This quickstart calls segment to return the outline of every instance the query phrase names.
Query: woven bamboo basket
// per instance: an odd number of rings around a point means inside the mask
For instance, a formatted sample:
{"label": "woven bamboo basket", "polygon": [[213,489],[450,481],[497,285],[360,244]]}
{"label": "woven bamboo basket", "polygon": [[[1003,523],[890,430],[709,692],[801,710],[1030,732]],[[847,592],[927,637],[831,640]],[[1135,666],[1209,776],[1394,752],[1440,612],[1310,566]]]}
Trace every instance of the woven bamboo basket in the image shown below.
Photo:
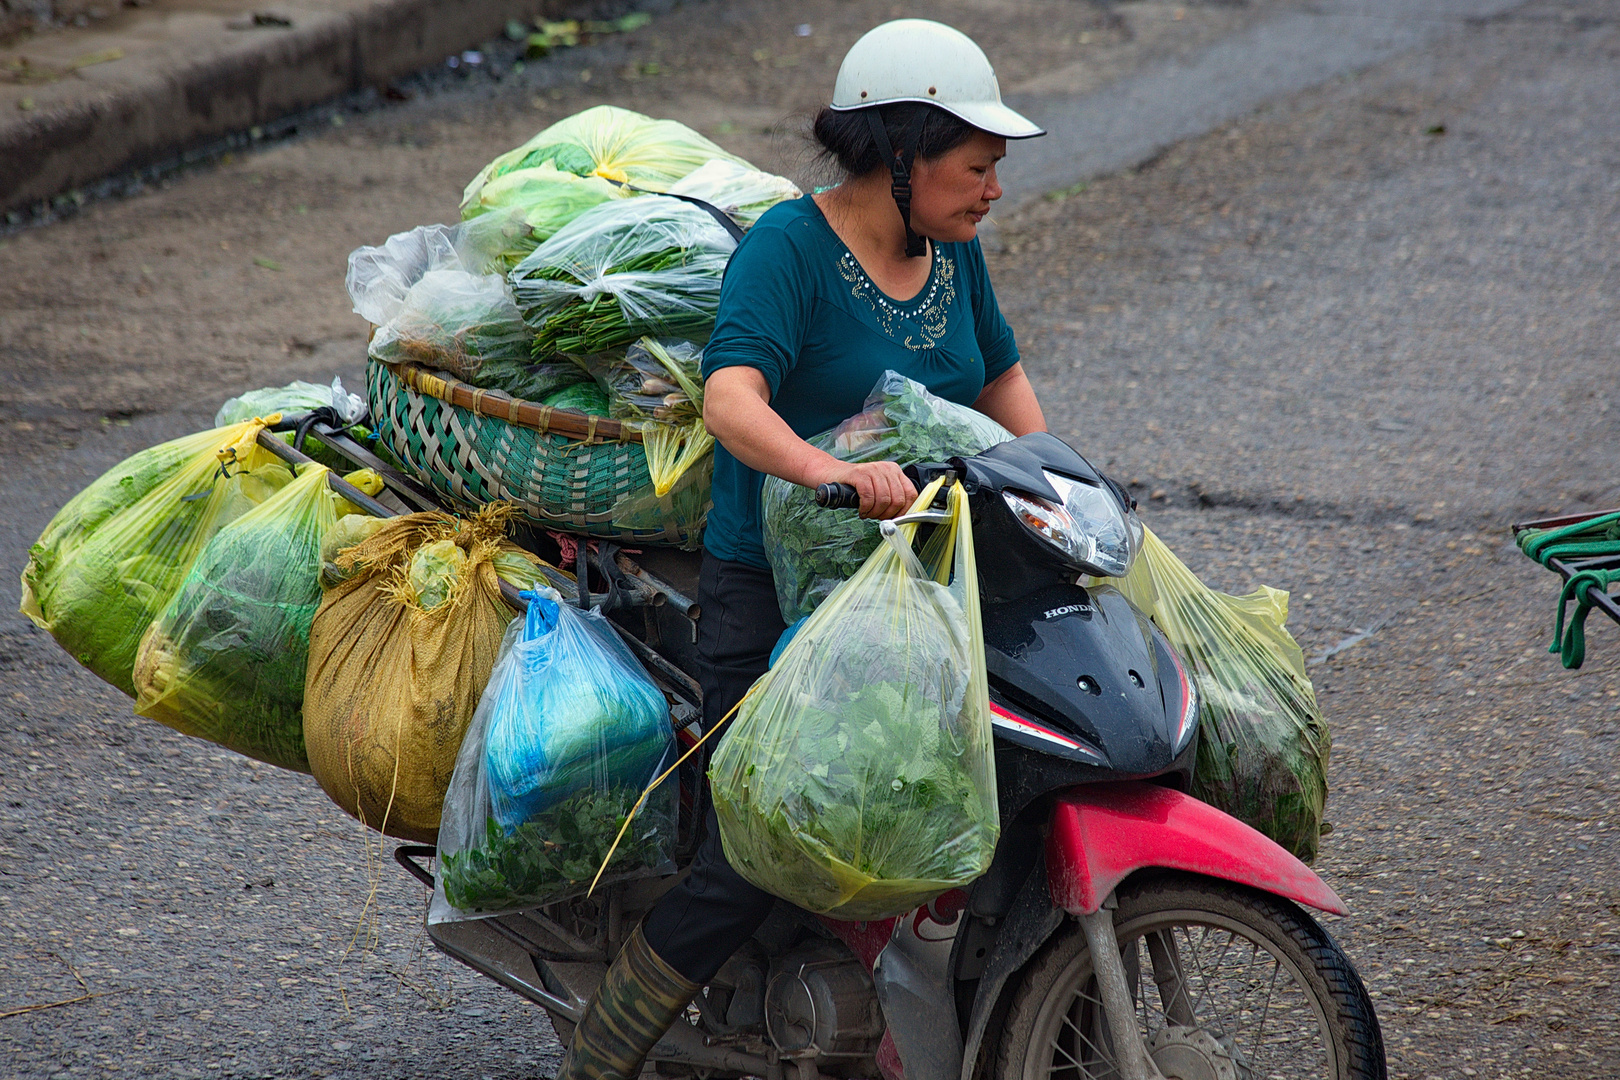
{"label": "woven bamboo basket", "polygon": [[379,436],[416,477],[455,504],[471,508],[499,500],[514,504],[521,519],[540,527],[624,542],[698,548],[710,500],[712,457],[705,458],[686,473],[665,496],[655,497],[638,425],[515,399],[500,391],[483,389],[408,363],[394,366],[368,361],[367,389],[372,419]]}

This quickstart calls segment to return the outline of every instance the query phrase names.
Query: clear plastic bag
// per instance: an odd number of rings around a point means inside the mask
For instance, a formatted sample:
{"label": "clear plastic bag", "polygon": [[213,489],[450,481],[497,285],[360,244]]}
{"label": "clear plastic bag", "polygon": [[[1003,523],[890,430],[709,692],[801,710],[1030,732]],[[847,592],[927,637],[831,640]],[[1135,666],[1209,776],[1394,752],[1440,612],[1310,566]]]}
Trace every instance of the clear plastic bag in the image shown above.
{"label": "clear plastic bag", "polygon": [[[641,792],[673,761],[674,742],[666,700],[602,614],[573,609],[551,588],[528,593],[529,613],[513,623],[461,749],[447,794],[438,845],[439,875],[429,914],[431,924],[549,903],[587,890]],[[671,870],[669,841],[675,836],[676,783],[670,778],[653,792],[614,853],[603,880],[610,881]]]}
{"label": "clear plastic bag", "polygon": [[345,424],[352,425],[360,423],[368,413],[365,398],[345,391],[340,377],[335,377],[329,386],[297,380],[282,387],[259,389],[228,399],[216,413],[214,427],[219,428],[276,413],[287,414],[305,412],[320,408],[332,408]]}
{"label": "clear plastic bag", "polygon": [[21,609],[80,663],[128,695],[135,696],[133,673],[137,649],[149,626],[167,606],[203,548],[219,529],[268,499],[293,479],[286,465],[255,441],[265,423],[251,421],[178,439],[141,452],[108,471],[60,510],[31,549],[22,577]]}
{"label": "clear plastic bag", "polygon": [[694,342],[675,339],[661,340],[645,337],[632,344],[623,354],[616,353],[582,357],[579,362],[610,392],[609,413],[614,419],[682,424],[702,419],[703,382],[701,374],[702,347]]}
{"label": "clear plastic bag", "polygon": [[[341,515],[362,513],[330,489],[326,467],[312,463],[275,495],[219,530],[205,545],[171,602],[151,625],[141,643],[132,675],[137,693],[136,712],[191,735],[284,768],[308,771],[301,716],[310,626],[321,598],[319,550]],[[381,478],[367,469],[345,478],[370,495],[382,490]]]}
{"label": "clear plastic bag", "polygon": [[[1011,433],[979,412],[933,395],[921,384],[887,370],[867,397],[864,410],[835,428],[807,441],[844,462],[894,461],[902,465],[944,461],[954,456],[970,456],[1013,438]],[[774,575],[782,617],[790,624],[815,610],[839,583],[855,572],[879,543],[878,523],[860,518],[856,510],[828,511],[815,506],[812,490],[767,475],[761,495],[764,547]]]}
{"label": "clear plastic bag", "polygon": [[455,269],[429,270],[408,290],[398,310],[388,322],[379,327],[368,345],[368,355],[382,363],[411,362],[442,370],[463,379],[477,381],[484,366],[491,361],[528,361],[533,336],[517,308],[504,276],[477,274]]}
{"label": "clear plastic bag", "polygon": [[587,109],[547,127],[523,145],[494,159],[466,186],[462,201],[463,212],[483,199],[485,186],[515,171],[546,166],[583,177],[596,176],[608,181],[659,192],[714,158],[746,166],[744,162],[686,126],[671,120],[656,120],[630,110],[604,105]]}
{"label": "clear plastic bag", "polygon": [[[950,485],[947,525],[934,526],[919,555],[912,551],[919,525],[889,526],[882,546],[810,616],[744,700],[717,750],[709,773],[726,859],[749,882],[810,911],[852,921],[897,915],[978,877],[988,868],[1000,832],[977,576],[965,496],[959,483]],[[944,481],[935,481],[917,499],[913,512],[929,507]]]}
{"label": "clear plastic bag", "polygon": [[514,304],[502,271],[501,255],[526,228],[517,210],[489,214],[459,225],[427,225],[391,237],[382,245],[357,248],[349,257],[346,285],[356,312],[377,327],[368,347],[368,354],[384,364],[411,361],[444,370],[460,378],[473,379],[486,361],[527,359],[532,338]]}
{"label": "clear plastic bag", "polygon": [[539,572],[539,560],[504,539],[513,508],[493,503],[465,519],[431,511],[392,518],[367,539],[335,555],[329,586],[311,625],[303,710],[305,743],[311,771],[333,802],[368,826],[395,837],[427,843],[436,840],[444,794],[459,746],[493,666],[512,610],[502,595],[500,583],[513,577],[503,558],[529,568],[520,578],[527,586]]}
{"label": "clear plastic bag", "polygon": [[535,353],[586,355],[620,349],[643,335],[706,339],[713,326],[722,276],[736,242],[705,210],[680,200],[650,195],[606,203],[585,212],[534,251],[511,272],[510,279],[519,309],[536,334]]}
{"label": "clear plastic bag", "polygon": [[1286,629],[1287,593],[1268,587],[1239,598],[1209,589],[1149,530],[1141,554],[1125,578],[1100,580],[1115,586],[1158,625],[1190,669],[1200,694],[1200,739],[1191,794],[1259,830],[1307,862],[1316,856],[1326,798],[1331,736],[1306,673],[1302,651]]}
{"label": "clear plastic bag", "polygon": [[724,160],[711,160],[667,188],[670,194],[683,195],[700,199],[722,210],[745,228],[750,227],[770,208],[780,202],[800,197],[803,193],[788,179],[754,169],[734,161]]}

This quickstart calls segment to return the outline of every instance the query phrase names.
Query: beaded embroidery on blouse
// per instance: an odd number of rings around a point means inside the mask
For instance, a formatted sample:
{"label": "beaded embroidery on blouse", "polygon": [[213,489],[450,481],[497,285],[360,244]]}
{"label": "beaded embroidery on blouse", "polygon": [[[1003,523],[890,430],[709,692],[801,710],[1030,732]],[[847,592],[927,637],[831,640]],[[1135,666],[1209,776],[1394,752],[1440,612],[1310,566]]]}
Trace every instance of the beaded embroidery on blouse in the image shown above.
{"label": "beaded embroidery on blouse", "polygon": [[[871,308],[880,326],[887,335],[914,351],[935,348],[946,335],[950,313],[955,301],[955,261],[947,258],[935,246],[934,253],[935,264],[930,288],[919,298],[898,305],[876,287],[851,253],[846,251],[837,264],[840,275],[851,287],[851,295],[864,300]],[[906,332],[905,323],[914,324],[917,333]]]}

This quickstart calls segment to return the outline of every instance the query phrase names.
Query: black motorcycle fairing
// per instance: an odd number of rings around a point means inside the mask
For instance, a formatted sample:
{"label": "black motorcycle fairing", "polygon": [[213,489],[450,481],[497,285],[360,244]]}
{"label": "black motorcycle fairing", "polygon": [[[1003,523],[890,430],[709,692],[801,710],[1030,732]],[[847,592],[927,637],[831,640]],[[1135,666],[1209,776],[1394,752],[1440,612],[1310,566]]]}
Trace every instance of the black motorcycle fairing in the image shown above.
{"label": "black motorcycle fairing", "polygon": [[1182,702],[1181,671],[1156,628],[1115,588],[1056,584],[1027,594],[1016,600],[982,605],[987,667],[991,685],[1019,713],[1073,735],[1101,753],[1100,764],[1120,778],[1153,775],[1163,770],[1175,756],[1173,742],[1180,723]]}
{"label": "black motorcycle fairing", "polygon": [[951,464],[964,479],[970,494],[977,488],[1022,491],[1061,505],[1063,500],[1044,475],[1047,470],[1099,485],[1104,483],[1102,475],[1081,455],[1066,443],[1047,432],[1034,432],[997,445],[973,457],[952,459]]}

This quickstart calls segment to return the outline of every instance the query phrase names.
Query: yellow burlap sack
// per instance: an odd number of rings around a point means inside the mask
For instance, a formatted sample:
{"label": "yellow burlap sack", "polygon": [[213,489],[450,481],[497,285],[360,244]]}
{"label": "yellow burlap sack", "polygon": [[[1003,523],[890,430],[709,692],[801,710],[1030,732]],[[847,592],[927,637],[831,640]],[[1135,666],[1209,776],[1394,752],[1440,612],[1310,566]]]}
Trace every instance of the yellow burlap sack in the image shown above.
{"label": "yellow burlap sack", "polygon": [[[340,553],[335,564],[343,579],[326,591],[312,626],[303,710],[304,734],[311,772],[332,800],[369,827],[395,837],[427,843],[436,842],[443,799],[463,736],[489,678],[505,630],[515,613],[502,598],[495,560],[510,568],[515,557],[536,568],[539,562],[504,539],[511,508],[497,503],[462,521],[440,513],[420,513],[393,519],[369,539]],[[428,589],[420,580],[424,562],[452,569]],[[444,560],[448,540],[461,554]],[[431,546],[417,565],[412,575],[413,555]]]}

